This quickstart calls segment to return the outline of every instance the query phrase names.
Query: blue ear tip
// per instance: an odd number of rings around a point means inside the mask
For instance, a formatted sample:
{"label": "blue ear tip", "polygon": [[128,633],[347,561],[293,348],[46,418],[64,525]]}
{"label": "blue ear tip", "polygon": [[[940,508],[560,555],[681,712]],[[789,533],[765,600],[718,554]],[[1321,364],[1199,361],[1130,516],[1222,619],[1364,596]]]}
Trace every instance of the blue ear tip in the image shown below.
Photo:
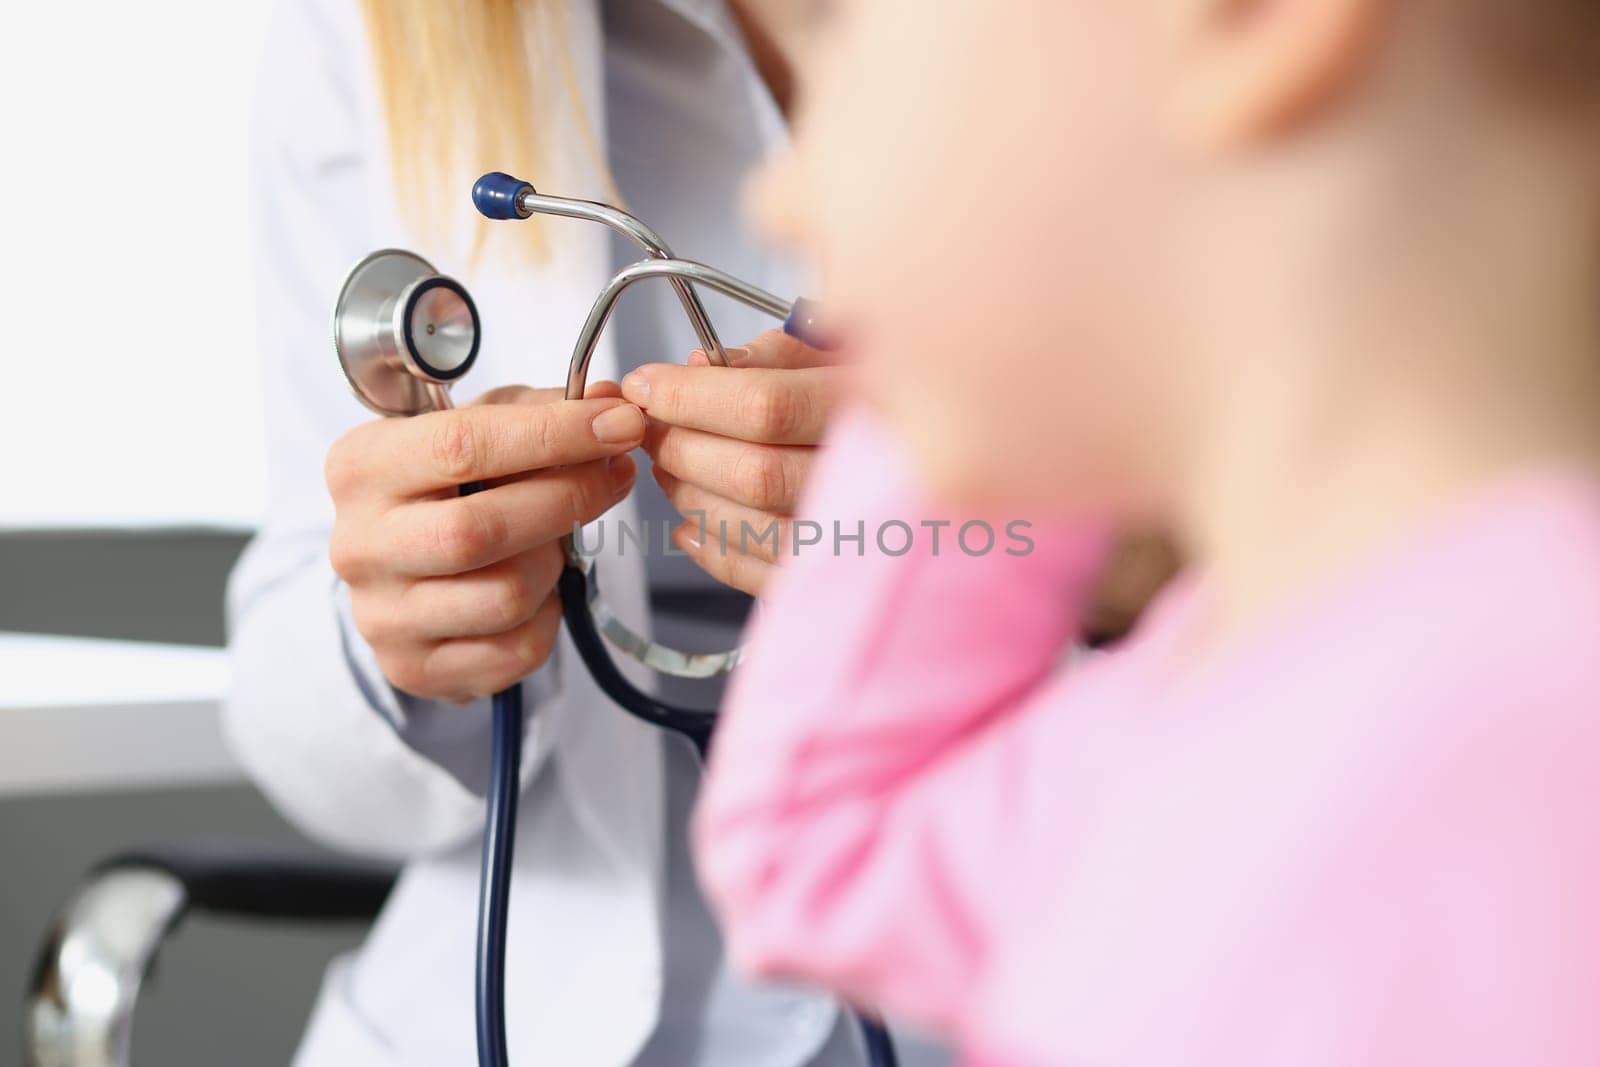
{"label": "blue ear tip", "polygon": [[489,172],[479,178],[472,188],[472,199],[475,207],[485,217],[495,220],[517,220],[525,217],[518,207],[518,200],[523,190],[533,191],[533,187],[527,182],[502,172]]}
{"label": "blue ear tip", "polygon": [[813,348],[823,351],[831,351],[835,346],[833,340],[819,323],[819,306],[816,301],[805,298],[798,298],[794,302],[783,326],[783,331],[790,336]]}

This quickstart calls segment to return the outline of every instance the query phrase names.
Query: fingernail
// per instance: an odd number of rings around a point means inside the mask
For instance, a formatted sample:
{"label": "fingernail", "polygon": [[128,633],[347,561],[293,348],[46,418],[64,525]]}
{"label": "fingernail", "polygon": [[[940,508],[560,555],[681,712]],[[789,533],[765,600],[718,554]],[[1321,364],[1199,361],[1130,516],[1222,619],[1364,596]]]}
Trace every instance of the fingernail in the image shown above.
{"label": "fingernail", "polygon": [[614,495],[621,496],[629,490],[633,481],[635,469],[633,461],[624,454],[612,457],[608,460],[607,467]]}
{"label": "fingernail", "polygon": [[703,541],[696,523],[689,522],[680,526],[677,532],[682,541],[693,550],[700,550],[703,546]]}
{"label": "fingernail", "polygon": [[744,346],[725,348],[729,367],[739,367],[747,365],[750,361],[750,353],[748,347]]}
{"label": "fingernail", "polygon": [[710,360],[704,350],[695,350],[690,352],[686,360],[687,365],[697,367],[710,365]]}
{"label": "fingernail", "polygon": [[634,405],[625,403],[608,408],[593,419],[591,425],[594,438],[603,443],[619,443],[642,439],[644,431],[644,421],[642,413]]}
{"label": "fingernail", "polygon": [[643,404],[648,401],[650,393],[650,384],[648,379],[642,372],[634,371],[624,377],[621,384],[625,396],[636,404]]}

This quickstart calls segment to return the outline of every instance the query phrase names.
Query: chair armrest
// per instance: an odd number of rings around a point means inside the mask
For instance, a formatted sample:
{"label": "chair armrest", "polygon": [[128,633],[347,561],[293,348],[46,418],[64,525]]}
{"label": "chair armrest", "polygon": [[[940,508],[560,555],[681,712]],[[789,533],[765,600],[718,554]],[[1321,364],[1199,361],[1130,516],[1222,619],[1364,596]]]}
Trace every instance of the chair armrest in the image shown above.
{"label": "chair armrest", "polygon": [[390,865],[262,848],[228,840],[167,845],[129,851],[101,863],[91,873],[122,869],[150,869],[164,872],[181,882],[187,898],[187,910],[217,914],[300,921],[371,920],[379,913],[399,871]]}
{"label": "chair armrest", "polygon": [[93,867],[54,919],[39,950],[26,998],[23,1034],[25,1061],[30,1067],[128,1067],[133,1014],[141,985],[167,935],[189,911],[289,921],[368,921],[378,913],[397,875],[393,868],[332,857],[309,856],[215,842],[146,848],[122,854]]}

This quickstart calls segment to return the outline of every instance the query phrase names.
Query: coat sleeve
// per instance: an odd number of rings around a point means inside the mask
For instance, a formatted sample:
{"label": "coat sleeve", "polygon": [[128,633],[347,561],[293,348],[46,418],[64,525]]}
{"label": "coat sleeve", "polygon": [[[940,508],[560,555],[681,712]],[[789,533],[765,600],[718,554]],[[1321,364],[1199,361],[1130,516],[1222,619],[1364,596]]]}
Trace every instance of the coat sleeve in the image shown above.
{"label": "coat sleeve", "polygon": [[838,520],[851,533],[865,520],[865,551],[824,544],[787,562],[751,637],[751,653],[726,704],[695,829],[700,875],[724,922],[731,956],[740,968],[765,977],[818,982],[893,1015],[949,1033],[982,968],[986,931],[1006,901],[1007,879],[996,874],[1029,831],[1022,821],[1041,770],[1019,726],[1022,709],[1058,670],[1076,633],[1079,610],[1098,570],[1105,539],[1093,522],[996,523],[996,545],[985,553],[983,527],[947,526],[910,490],[914,474],[870,421],[861,416],[840,426],[816,472],[805,515],[826,526]]}
{"label": "coat sleeve", "polygon": [[[326,554],[334,514],[321,477],[325,453],[335,439],[369,416],[348,393],[332,351],[328,322],[343,273],[387,235],[377,233],[367,201],[386,159],[373,159],[370,94],[363,89],[365,45],[355,4],[342,0],[285,0],[273,13],[261,62],[252,117],[251,156],[257,335],[268,440],[268,499],[264,524],[231,576],[227,602],[232,681],[223,721],[234,752],[257,784],[304,832],[339,848],[400,858],[450,847],[474,835],[481,827],[489,740],[487,700],[462,708],[411,698],[390,687],[350,618],[347,592],[333,573]],[[523,775],[535,773],[558,731],[553,664],[528,682],[529,729]]]}

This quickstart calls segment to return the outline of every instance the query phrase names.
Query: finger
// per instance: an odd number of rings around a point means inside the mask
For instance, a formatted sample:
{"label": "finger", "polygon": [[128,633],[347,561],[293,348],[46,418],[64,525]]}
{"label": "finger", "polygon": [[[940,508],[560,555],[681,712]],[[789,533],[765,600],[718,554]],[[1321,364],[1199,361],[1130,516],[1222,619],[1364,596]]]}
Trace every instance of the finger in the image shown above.
{"label": "finger", "polygon": [[[520,385],[493,388],[475,400],[473,404],[537,404],[558,402],[565,398],[564,390],[555,388],[536,388]],[[620,398],[620,388],[615,382],[602,381],[591,384],[586,390],[585,399]],[[482,480],[482,485],[493,486],[527,476],[528,472],[519,472],[508,477]],[[615,420],[621,416],[612,416]]]}
{"label": "finger", "polygon": [[544,471],[467,496],[414,503],[394,509],[382,521],[381,542],[389,547],[388,569],[410,578],[465,574],[510,558],[571,533],[575,526],[592,521],[624,497],[632,486],[637,466],[630,456],[623,455],[555,471]]}
{"label": "finger", "polygon": [[470,403],[474,405],[509,404],[543,404],[552,403],[563,399],[563,390],[552,388],[535,388],[524,385],[511,385],[493,388],[482,394]]}
{"label": "finger", "polygon": [[651,473],[673,506],[686,519],[714,533],[720,542],[725,541],[730,551],[746,554],[770,563],[777,563],[791,538],[791,521],[789,517],[750,508],[678,479],[655,467]]}
{"label": "finger", "polygon": [[[565,390],[558,388],[536,388],[520,385],[493,388],[472,402],[476,404],[509,403],[548,403],[565,399]],[[584,399],[621,398],[620,386],[615,381],[601,380],[587,384]]]}
{"label": "finger", "polygon": [[[762,335],[748,345],[724,348],[729,366],[742,368],[753,367],[795,369],[838,365],[840,361],[837,353],[815,348],[780,330],[774,330]],[[703,367],[715,365],[703,349],[689,352],[686,363],[690,367]]]}
{"label": "finger", "polygon": [[728,368],[649,364],[626,375],[622,382],[623,397],[646,410],[651,417],[676,425],[759,443],[813,445],[820,442],[828,416],[838,400],[841,369],[824,367],[797,370],[762,368],[733,370]]}
{"label": "finger", "polygon": [[673,542],[698,566],[714,579],[725,585],[753,595],[759,595],[776,570],[774,564],[753,556],[730,550],[730,545],[737,543],[737,533],[714,524],[702,524],[696,519],[691,519],[673,529]]}
{"label": "finger", "polygon": [[815,348],[777,328],[763,333],[739,349],[728,349],[731,366],[745,368],[802,369],[840,365],[839,353]]}
{"label": "finger", "polygon": [[696,430],[685,429],[651,421],[643,446],[655,465],[675,477],[743,505],[763,511],[788,513],[794,510],[816,454],[813,448],[758,445]]}
{"label": "finger", "polygon": [[[546,662],[559,632],[561,613],[559,598],[552,592],[540,605],[531,619],[512,631],[488,637],[464,638],[441,642],[423,655],[417,669],[420,681],[434,692],[446,694],[445,699],[463,702],[501,691],[519,682]],[[400,689],[408,688],[397,679],[390,678]]]}
{"label": "finger", "polygon": [[[410,584],[402,595],[392,617],[405,620],[411,638],[429,641],[488,636],[509,632],[531,620],[555,586],[565,559],[559,544],[552,542],[520,555],[462,575],[429,578]],[[371,630],[356,619],[362,634],[382,636],[386,624],[380,619],[370,619]]]}
{"label": "finger", "polygon": [[[744,346],[724,347],[724,352],[728,359],[728,366],[744,366],[748,358],[748,348]],[[704,350],[697,349],[690,352],[685,360],[686,366],[697,367],[716,366]]]}
{"label": "finger", "polygon": [[328,455],[327,478],[335,497],[365,492],[402,499],[452,492],[465,483],[487,481],[529,471],[583,463],[631,450],[643,439],[643,414],[633,405],[613,399],[543,402],[539,403],[490,403],[367,424],[338,441]]}

